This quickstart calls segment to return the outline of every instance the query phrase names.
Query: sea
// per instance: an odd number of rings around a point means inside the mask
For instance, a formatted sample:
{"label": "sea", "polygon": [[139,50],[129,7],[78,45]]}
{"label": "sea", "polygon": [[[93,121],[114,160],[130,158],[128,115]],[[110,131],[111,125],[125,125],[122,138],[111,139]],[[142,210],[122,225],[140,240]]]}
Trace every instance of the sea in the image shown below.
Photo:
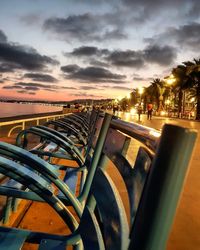
{"label": "sea", "polygon": [[19,116],[24,115],[32,115],[44,113],[48,113],[62,111],[62,107],[56,106],[45,105],[35,104],[28,104],[10,103],[6,103],[0,102],[0,119],[3,118]]}

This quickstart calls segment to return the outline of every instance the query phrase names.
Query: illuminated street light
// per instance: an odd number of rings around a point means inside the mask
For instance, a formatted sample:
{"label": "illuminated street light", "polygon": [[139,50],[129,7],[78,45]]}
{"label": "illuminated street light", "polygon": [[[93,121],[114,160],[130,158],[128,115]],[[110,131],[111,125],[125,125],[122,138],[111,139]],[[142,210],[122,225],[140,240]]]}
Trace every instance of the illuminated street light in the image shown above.
{"label": "illuminated street light", "polygon": [[144,91],[144,88],[142,87],[140,87],[138,92],[139,92],[140,95],[142,95]]}
{"label": "illuminated street light", "polygon": [[128,98],[126,99],[130,99],[131,97],[130,93],[128,93],[126,97]]}
{"label": "illuminated street light", "polygon": [[123,99],[120,95],[117,99],[119,101],[121,101]]}
{"label": "illuminated street light", "polygon": [[138,91],[140,95],[140,104],[142,100],[142,95],[144,91],[144,88],[142,87],[140,87]]}
{"label": "illuminated street light", "polygon": [[172,85],[176,80],[176,79],[172,73],[171,75],[165,78],[165,82],[169,85]]}

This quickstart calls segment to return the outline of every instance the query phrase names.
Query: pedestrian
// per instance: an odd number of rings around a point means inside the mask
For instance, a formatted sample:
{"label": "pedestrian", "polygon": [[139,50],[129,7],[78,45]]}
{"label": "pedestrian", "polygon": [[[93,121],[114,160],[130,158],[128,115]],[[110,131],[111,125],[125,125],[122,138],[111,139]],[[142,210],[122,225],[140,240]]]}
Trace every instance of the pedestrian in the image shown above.
{"label": "pedestrian", "polygon": [[116,112],[118,112],[118,106],[119,105],[115,104],[113,106],[113,114],[115,115]]}
{"label": "pedestrian", "polygon": [[147,119],[150,120],[151,120],[152,116],[153,106],[150,102],[147,106]]}
{"label": "pedestrian", "polygon": [[140,119],[142,112],[142,105],[140,103],[138,106],[137,112],[138,110],[138,121],[140,121]]}

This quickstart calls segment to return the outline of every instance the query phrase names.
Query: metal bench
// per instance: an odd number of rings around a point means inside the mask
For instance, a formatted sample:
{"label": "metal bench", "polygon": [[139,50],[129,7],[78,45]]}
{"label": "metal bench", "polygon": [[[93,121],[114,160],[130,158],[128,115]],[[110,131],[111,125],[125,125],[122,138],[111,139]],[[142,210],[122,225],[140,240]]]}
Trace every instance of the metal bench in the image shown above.
{"label": "metal bench", "polygon": [[[33,177],[26,174],[19,164],[7,159],[0,157],[0,172],[24,184],[42,199],[50,204],[64,220],[68,226],[72,229],[73,233],[67,236],[61,236],[34,232],[27,230],[0,228],[0,249],[7,249],[9,245],[13,249],[18,249],[23,245],[25,241],[37,244],[42,249],[65,249],[67,245],[74,245],[74,249],[119,249],[146,249],[150,250],[161,249],[165,249],[167,239],[174,215],[180,193],[186,173],[188,164],[192,151],[196,137],[196,133],[192,130],[170,125],[165,125],[159,142],[155,138],[156,131],[132,124],[128,124],[122,121],[112,121],[111,126],[107,134],[106,141],[103,148],[98,157],[94,155],[92,159],[96,159],[98,167],[95,171],[94,177],[90,179],[92,183],[88,191],[88,194],[79,223],[73,218],[60,198],[50,193],[45,186],[38,186],[43,184],[42,178],[47,179],[42,176],[40,181]],[[118,188],[112,181],[106,170],[107,166],[110,161],[114,164],[115,169],[119,172],[125,184],[128,196],[129,204],[129,212],[125,211],[123,203],[123,195]],[[127,135],[132,136],[150,148],[140,147],[136,160],[133,167],[126,159],[127,143]],[[58,206],[61,210],[57,211]],[[11,241],[12,236],[15,240]],[[130,220],[128,224],[128,217]]]}
{"label": "metal bench", "polygon": [[[99,138],[96,146],[94,152],[94,158],[91,162],[89,174],[87,174],[89,166],[85,165],[80,165],[77,169],[72,168],[72,169],[61,166],[61,168],[59,168],[50,164],[27,151],[18,147],[0,141],[0,155],[5,156],[22,164],[29,168],[31,168],[39,174],[44,176],[49,181],[49,185],[54,184],[59,190],[58,194],[65,202],[65,204],[71,204],[71,202],[68,198],[68,189],[70,190],[70,194],[75,192],[76,185],[77,181],[78,173],[79,171],[81,174],[81,186],[79,192],[79,200],[77,205],[77,210],[75,209],[79,217],[81,214],[80,205],[80,201],[83,202],[87,196],[90,184],[91,184],[91,178],[93,178],[94,173],[97,166],[97,162],[100,155],[109,125],[111,120],[111,116],[107,115],[101,129]],[[14,188],[12,193],[17,195],[21,192],[20,196],[16,196],[19,198],[22,198],[38,200],[37,196],[36,197],[31,193],[28,194]],[[60,179],[59,181],[58,174],[58,169],[62,168],[66,170],[66,176],[64,179],[68,186],[64,183],[63,185]],[[6,194],[6,185],[0,187],[0,194]],[[10,211],[10,206],[5,207],[5,211]],[[6,222],[8,219],[7,215],[11,212],[6,212]],[[83,190],[84,185],[88,188]],[[9,187],[9,192],[12,191]],[[75,202],[75,200],[72,201]]]}

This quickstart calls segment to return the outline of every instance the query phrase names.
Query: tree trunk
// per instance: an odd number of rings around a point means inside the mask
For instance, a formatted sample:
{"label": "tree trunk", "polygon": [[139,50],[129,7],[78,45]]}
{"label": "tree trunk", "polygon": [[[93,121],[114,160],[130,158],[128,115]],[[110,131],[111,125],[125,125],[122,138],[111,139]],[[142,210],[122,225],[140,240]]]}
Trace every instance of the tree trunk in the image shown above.
{"label": "tree trunk", "polygon": [[182,90],[179,90],[178,97],[178,118],[180,113],[181,113],[182,109],[182,104],[183,94]]}
{"label": "tree trunk", "polygon": [[196,116],[196,120],[200,120],[200,81],[197,88],[197,103]]}

